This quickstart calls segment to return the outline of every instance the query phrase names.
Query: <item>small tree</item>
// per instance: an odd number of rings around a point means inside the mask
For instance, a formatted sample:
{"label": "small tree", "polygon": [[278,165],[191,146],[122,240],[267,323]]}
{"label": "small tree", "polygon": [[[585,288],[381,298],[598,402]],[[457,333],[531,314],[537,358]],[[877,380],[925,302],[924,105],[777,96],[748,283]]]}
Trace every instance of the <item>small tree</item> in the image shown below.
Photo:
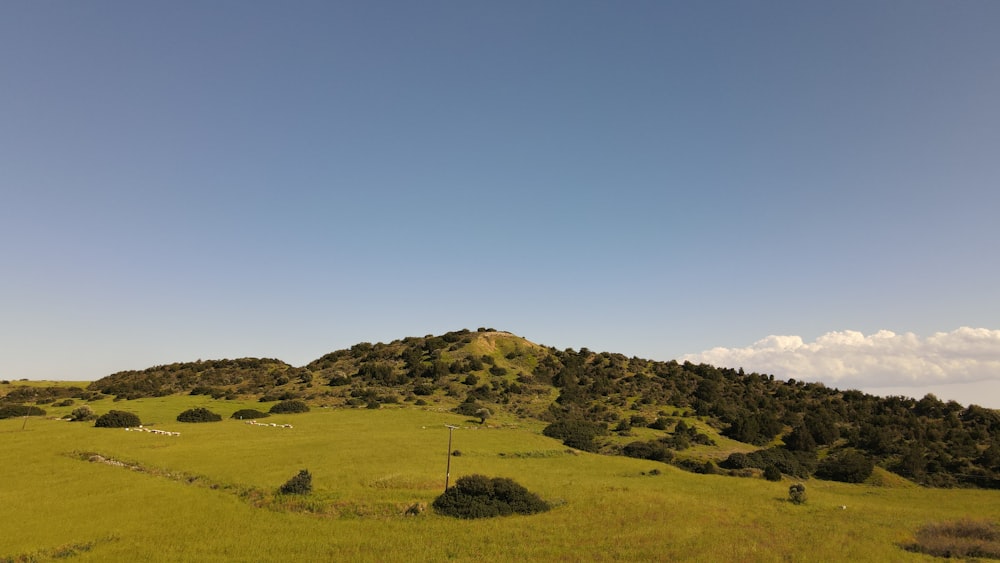
{"label": "small tree", "polygon": [[795,483],[789,487],[789,500],[796,505],[806,503],[806,489],[803,483]]}
{"label": "small tree", "polygon": [[486,420],[492,416],[492,414],[490,410],[484,407],[477,410],[475,415],[480,418],[480,424],[484,424]]}
{"label": "small tree", "polygon": [[312,478],[310,473],[305,469],[301,469],[299,473],[280,487],[279,492],[283,494],[307,494],[311,492],[312,488]]}
{"label": "small tree", "polygon": [[780,470],[777,466],[773,465],[769,465],[763,470],[763,475],[766,480],[776,482],[782,480],[782,474]]}
{"label": "small tree", "polygon": [[70,413],[70,421],[86,421],[93,420],[97,417],[92,408],[88,405],[83,405],[76,408]]}

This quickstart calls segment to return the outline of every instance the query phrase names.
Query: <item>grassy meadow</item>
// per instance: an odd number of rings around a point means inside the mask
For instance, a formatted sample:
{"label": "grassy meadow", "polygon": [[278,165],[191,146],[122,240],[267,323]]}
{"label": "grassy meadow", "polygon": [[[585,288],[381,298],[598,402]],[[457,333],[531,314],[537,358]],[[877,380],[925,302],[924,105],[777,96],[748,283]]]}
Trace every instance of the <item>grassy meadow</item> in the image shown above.
{"label": "grassy meadow", "polygon": [[[294,425],[292,429],[250,425],[227,417],[240,408],[266,409],[271,405],[181,395],[116,402],[106,399],[90,404],[99,415],[111,409],[133,411],[151,428],[181,432],[181,436],[166,436],[55,420],[75,408],[46,406],[49,416],[0,420],[0,440],[4,454],[0,469],[0,561],[100,561],[123,560],[168,561],[432,561],[617,560],[640,561],[925,561],[934,559],[901,549],[924,523],[965,517],[1000,521],[1000,491],[922,489],[882,475],[880,485],[852,485],[815,480],[806,481],[808,502],[799,506],[786,501],[789,482],[693,474],[655,462],[574,452],[540,433],[543,424],[498,415],[484,426],[439,407],[397,406],[374,410],[313,407],[310,413],[271,416],[260,422]],[[473,473],[512,478],[556,506],[540,515],[466,521],[426,513],[412,518],[402,514],[411,503],[430,502],[443,491],[448,440],[447,424],[457,425],[452,446],[462,454],[451,458],[451,480]],[[277,488],[303,468],[313,473],[313,493],[303,498],[275,495]],[[181,411],[201,405],[224,416],[222,423],[186,424],[174,420]],[[125,467],[86,460],[90,453],[123,462]]]}

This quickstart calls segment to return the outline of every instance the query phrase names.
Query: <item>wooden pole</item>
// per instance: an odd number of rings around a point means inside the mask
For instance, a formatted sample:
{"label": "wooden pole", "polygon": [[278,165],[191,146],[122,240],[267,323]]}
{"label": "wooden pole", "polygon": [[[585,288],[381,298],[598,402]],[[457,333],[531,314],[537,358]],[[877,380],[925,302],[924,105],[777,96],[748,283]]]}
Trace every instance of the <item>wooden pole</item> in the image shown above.
{"label": "wooden pole", "polygon": [[452,455],[452,436],[453,430],[458,426],[446,425],[449,429],[448,451],[446,471],[446,476],[445,491],[446,493],[449,485],[450,477],[450,462]]}

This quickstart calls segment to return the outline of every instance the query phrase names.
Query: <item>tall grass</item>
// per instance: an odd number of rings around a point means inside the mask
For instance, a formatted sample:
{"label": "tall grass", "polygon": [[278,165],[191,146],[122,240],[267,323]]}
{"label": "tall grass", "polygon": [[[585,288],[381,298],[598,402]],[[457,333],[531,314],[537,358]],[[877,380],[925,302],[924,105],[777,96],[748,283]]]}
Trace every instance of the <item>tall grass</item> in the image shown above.
{"label": "tall grass", "polygon": [[[378,561],[668,560],[677,561],[916,561],[930,557],[901,548],[925,522],[957,519],[1000,520],[1000,491],[887,488],[808,480],[809,502],[798,507],[786,501],[789,482],[689,474],[659,463],[567,451],[559,442],[540,435],[541,424],[500,417],[487,429],[462,417],[438,410],[407,407],[350,410],[314,408],[310,413],[271,416],[266,422],[293,424],[293,429],[248,425],[230,418],[214,424],[186,425],[174,420],[185,409],[203,406],[224,416],[257,403],[179,396],[121,402],[99,401],[91,404],[99,414],[111,409],[135,411],[145,423],[182,433],[177,437],[95,428],[90,424],[31,418],[22,432],[22,420],[0,420],[4,460],[0,465],[0,557],[45,560],[70,555],[76,560],[225,561],[351,560]],[[458,425],[452,445],[464,455],[451,458],[451,480],[473,473],[512,478],[556,507],[539,515],[468,521],[428,513],[407,519],[402,512],[414,502],[431,502],[444,488],[448,433],[445,424]],[[300,498],[282,500],[276,489],[303,467],[313,475],[313,492]],[[142,471],[83,461],[71,452],[95,452],[148,469]]]}

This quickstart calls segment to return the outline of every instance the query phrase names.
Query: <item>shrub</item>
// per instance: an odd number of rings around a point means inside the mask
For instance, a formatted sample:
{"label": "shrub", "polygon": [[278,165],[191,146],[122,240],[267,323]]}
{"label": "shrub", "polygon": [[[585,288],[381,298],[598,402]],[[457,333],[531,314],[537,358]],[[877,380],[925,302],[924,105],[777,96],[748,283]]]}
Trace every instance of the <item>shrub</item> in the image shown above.
{"label": "shrub", "polygon": [[296,399],[282,401],[272,406],[269,410],[270,413],[275,414],[297,413],[308,412],[310,409],[304,401]]}
{"label": "shrub", "polygon": [[763,475],[766,480],[776,482],[782,480],[782,474],[780,470],[775,465],[770,465],[764,469]]}
{"label": "shrub", "polygon": [[283,494],[309,494],[312,490],[312,478],[310,473],[305,469],[301,469],[298,474],[293,477],[280,487],[279,492]]}
{"label": "shrub", "polygon": [[718,471],[716,465],[711,460],[699,461],[695,459],[681,459],[674,463],[675,466],[686,471],[699,474],[716,474]]}
{"label": "shrub", "polygon": [[550,506],[536,495],[510,479],[497,477],[492,479],[482,475],[470,475],[458,479],[455,485],[436,498],[432,505],[436,511],[444,515],[468,519],[501,516],[516,514],[533,514],[549,510]]}
{"label": "shrub", "polygon": [[597,436],[605,434],[608,430],[605,425],[577,419],[564,419],[548,425],[542,432],[546,436],[563,440],[564,445],[584,451],[597,451],[597,444],[593,441]]}
{"label": "shrub", "polygon": [[433,394],[435,390],[434,386],[425,383],[421,383],[414,387],[413,392],[416,395],[424,396],[428,396]]}
{"label": "shrub", "polygon": [[194,423],[207,422],[216,422],[222,420],[222,416],[218,414],[214,413],[203,407],[199,407],[184,411],[177,416],[177,421],[182,422]]}
{"label": "shrub", "polygon": [[659,417],[652,422],[648,424],[648,428],[659,430],[666,430],[668,426],[668,422],[666,418],[662,417]]}
{"label": "shrub", "polygon": [[629,457],[664,462],[669,462],[673,457],[673,453],[662,443],[655,441],[634,441],[624,446],[622,453]]}
{"label": "shrub", "polygon": [[96,415],[91,407],[87,405],[83,405],[76,408],[70,413],[70,421],[88,421],[96,419]]}
{"label": "shrub", "polygon": [[17,404],[0,406],[0,419],[28,416],[44,416],[47,412],[35,406]]}
{"label": "shrub", "polygon": [[107,413],[97,418],[95,423],[95,427],[113,428],[123,428],[136,427],[141,425],[140,419],[136,414],[124,411],[111,410]]}
{"label": "shrub", "polygon": [[484,407],[470,398],[460,404],[453,410],[457,413],[467,416],[477,416],[477,412]]}
{"label": "shrub", "polygon": [[240,419],[250,419],[265,418],[271,415],[267,413],[263,412],[253,409],[242,409],[237,411],[232,414],[231,418]]}
{"label": "shrub", "polygon": [[728,469],[736,469],[753,468],[765,470],[770,466],[774,466],[782,473],[800,478],[805,478],[812,474],[816,466],[816,457],[814,452],[792,452],[786,449],[777,447],[754,451],[748,454],[734,453],[719,465]]}
{"label": "shrub", "polygon": [[826,457],[819,465],[816,472],[816,476],[822,479],[852,483],[862,483],[872,474],[874,467],[873,462],[863,454],[852,450],[848,450]]}
{"label": "shrub", "polygon": [[916,542],[905,546],[907,550],[946,558],[1000,558],[1000,526],[988,521],[976,521],[964,519],[962,520],[927,524],[916,533]]}
{"label": "shrub", "polygon": [[804,484],[800,483],[795,483],[789,487],[789,500],[796,505],[806,503],[806,491]]}

